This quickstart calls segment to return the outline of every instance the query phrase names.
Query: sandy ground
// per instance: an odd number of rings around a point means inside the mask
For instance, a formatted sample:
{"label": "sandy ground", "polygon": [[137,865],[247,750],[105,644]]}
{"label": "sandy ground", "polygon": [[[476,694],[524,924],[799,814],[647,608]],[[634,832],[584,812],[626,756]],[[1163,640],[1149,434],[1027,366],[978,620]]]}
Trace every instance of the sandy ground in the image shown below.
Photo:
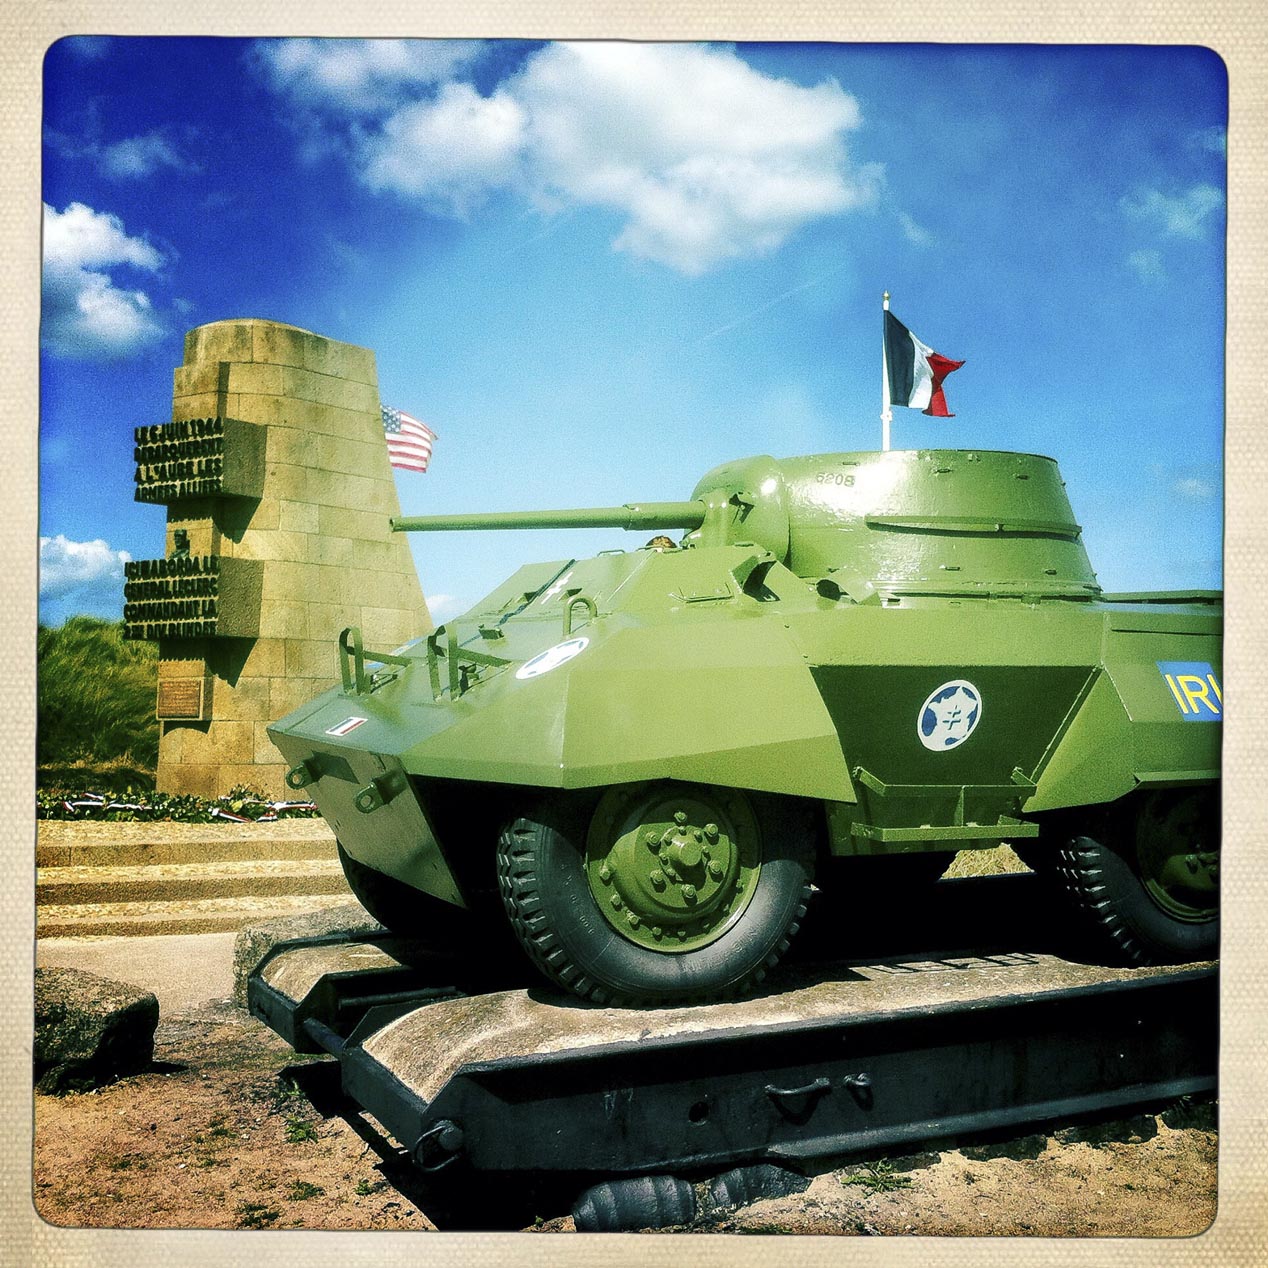
{"label": "sandy ground", "polygon": [[[391,1229],[519,1228],[538,1231],[570,1231],[572,1190],[500,1180],[491,1204],[486,1182],[459,1183],[450,1191],[430,1189],[374,1124],[340,1099],[332,1063],[296,1055],[260,1024],[226,1003],[211,1003],[161,1022],[153,1069],[96,1092],[36,1098],[35,1203],[43,1218],[57,1225],[99,1227]],[[1200,1232],[1215,1214],[1216,1138],[1211,1104],[1183,1104],[1131,1119],[881,1161],[824,1163],[803,1193],[699,1218],[692,1232],[1074,1236],[1183,1236]]]}

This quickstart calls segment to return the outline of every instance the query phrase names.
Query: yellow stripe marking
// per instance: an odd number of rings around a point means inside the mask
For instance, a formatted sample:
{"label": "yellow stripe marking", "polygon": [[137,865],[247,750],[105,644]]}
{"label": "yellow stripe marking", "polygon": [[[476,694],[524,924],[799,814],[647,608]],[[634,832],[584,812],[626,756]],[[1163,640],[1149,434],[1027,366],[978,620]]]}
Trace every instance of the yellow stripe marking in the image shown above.
{"label": "yellow stripe marking", "polygon": [[1208,694],[1208,684],[1204,679],[1195,675],[1178,675],[1178,682],[1195,714],[1198,710],[1195,701],[1200,700],[1214,716],[1219,716],[1219,710],[1210,700]]}
{"label": "yellow stripe marking", "polygon": [[1182,713],[1187,715],[1190,711],[1186,704],[1184,699],[1171,674],[1166,674],[1164,676],[1175,698]]}

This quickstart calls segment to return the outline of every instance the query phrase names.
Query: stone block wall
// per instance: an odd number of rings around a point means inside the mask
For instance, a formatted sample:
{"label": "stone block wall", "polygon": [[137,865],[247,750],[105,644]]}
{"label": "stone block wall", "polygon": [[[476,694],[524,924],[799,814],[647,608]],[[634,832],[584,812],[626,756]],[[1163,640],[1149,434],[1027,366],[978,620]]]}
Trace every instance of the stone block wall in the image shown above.
{"label": "stone block wall", "polygon": [[[215,797],[242,783],[285,797],[284,764],[265,733],[268,724],[339,680],[336,638],[345,626],[361,626],[366,647],[388,651],[432,627],[405,536],[390,533],[387,521],[400,509],[383,434],[374,353],[283,324],[255,319],[213,322],[186,334],[184,362],[175,372],[172,421],[224,420],[225,473],[232,470],[232,489],[206,494],[206,481],[185,485],[191,496],[167,496],[167,560],[185,556],[214,559],[220,593],[209,609],[217,623],[184,628],[216,632],[198,637],[165,637],[163,631],[179,627],[125,622],[134,637],[159,637],[159,789]],[[220,630],[250,630],[251,637],[222,636]]]}

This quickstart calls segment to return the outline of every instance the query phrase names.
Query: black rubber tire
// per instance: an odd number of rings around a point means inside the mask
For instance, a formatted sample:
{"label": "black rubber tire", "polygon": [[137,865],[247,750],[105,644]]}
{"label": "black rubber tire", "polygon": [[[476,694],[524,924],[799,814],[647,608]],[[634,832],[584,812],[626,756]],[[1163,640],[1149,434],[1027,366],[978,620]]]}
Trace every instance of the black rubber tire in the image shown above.
{"label": "black rubber tire", "polygon": [[[1186,921],[1174,917],[1155,902],[1143,884],[1137,862],[1137,834],[1148,830],[1150,808],[1162,798],[1191,794],[1148,793],[1088,817],[1087,831],[1066,830],[1057,849],[1057,877],[1103,951],[1116,963],[1139,965],[1187,962],[1212,958],[1219,953],[1219,915],[1204,921]],[[1218,816],[1218,794],[1207,792],[1212,808],[1211,813]]]}
{"label": "black rubber tire", "polygon": [[370,915],[392,933],[418,941],[428,946],[450,948],[451,939],[470,934],[473,918],[469,912],[365,865],[348,854],[341,843],[337,843],[339,859],[347,882],[354,896]]}
{"label": "black rubber tire", "polygon": [[697,1202],[694,1187],[685,1180],[669,1175],[647,1175],[607,1181],[590,1187],[577,1198],[572,1207],[573,1221],[578,1232],[618,1232],[689,1225],[696,1218]]}
{"label": "black rubber tire", "polygon": [[761,871],[751,900],[740,919],[715,941],[694,950],[670,953],[639,946],[616,933],[596,904],[583,869],[584,844],[594,801],[563,794],[542,799],[506,825],[498,845],[499,890],[515,935],[537,968],[550,980],[582,998],[601,1005],[654,1006],[727,998],[752,989],[783,956],[803,919],[811,889],[815,851],[815,822],[808,802],[749,793],[762,834]]}

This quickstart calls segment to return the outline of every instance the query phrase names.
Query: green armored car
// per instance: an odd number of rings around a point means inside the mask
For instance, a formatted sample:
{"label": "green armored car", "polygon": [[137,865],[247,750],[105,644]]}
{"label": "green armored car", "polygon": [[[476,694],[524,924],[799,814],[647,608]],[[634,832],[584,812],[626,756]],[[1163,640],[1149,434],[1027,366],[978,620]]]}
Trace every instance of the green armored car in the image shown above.
{"label": "green armored car", "polygon": [[790,945],[817,885],[867,906],[880,887],[934,881],[958,851],[1010,843],[1028,864],[1068,891],[1074,913],[1100,935],[1106,956],[1136,964],[1209,958],[1217,946],[1222,605],[1218,592],[1102,594],[1053,459],[1022,453],[927,450],[745,458],[708,472],[686,501],[583,510],[398,518],[396,531],[605,526],[658,535],[643,548],[525,566],[463,616],[394,652],[366,650],[355,628],[340,635],[343,682],[269,729],[289,765],[290,786],[307,789],[336,833],[348,882],[369,911],[393,931],[452,949],[485,936],[492,908],[548,979],[598,1004],[655,1004],[720,998],[754,986]]}

